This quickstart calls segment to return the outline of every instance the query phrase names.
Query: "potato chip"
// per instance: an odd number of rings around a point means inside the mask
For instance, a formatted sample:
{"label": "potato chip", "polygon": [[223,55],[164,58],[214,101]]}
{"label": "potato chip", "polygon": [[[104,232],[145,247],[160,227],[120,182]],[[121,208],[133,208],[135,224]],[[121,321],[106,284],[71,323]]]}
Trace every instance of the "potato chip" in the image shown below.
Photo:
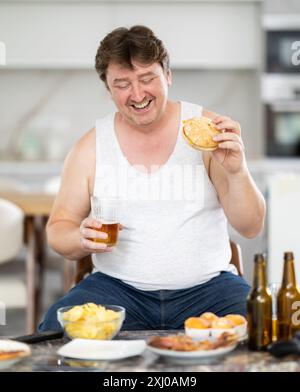
{"label": "potato chip", "polygon": [[80,306],[76,306],[71,309],[63,314],[63,319],[67,321],[73,322],[78,320],[82,317],[84,309]]}

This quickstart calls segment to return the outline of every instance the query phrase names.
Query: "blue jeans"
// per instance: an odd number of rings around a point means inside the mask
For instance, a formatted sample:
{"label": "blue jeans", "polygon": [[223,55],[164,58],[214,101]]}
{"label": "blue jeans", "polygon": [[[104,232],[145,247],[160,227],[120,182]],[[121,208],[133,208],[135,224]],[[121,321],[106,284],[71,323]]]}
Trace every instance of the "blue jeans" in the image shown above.
{"label": "blue jeans", "polygon": [[58,322],[56,312],[58,308],[71,305],[78,305],[89,302],[93,302],[97,304],[111,304],[120,305],[126,308],[126,316],[122,330],[172,329],[183,329],[185,319],[192,316],[197,316],[204,312],[209,311],[221,316],[232,313],[246,315],[246,298],[250,288],[244,279],[229,272],[222,272],[216,277],[205,283],[187,289],[146,291],[139,290],[117,279],[99,272],[90,275],[73,288],[63,297],[49,308],[42,323],[39,327],[39,331],[52,330],[62,330]]}

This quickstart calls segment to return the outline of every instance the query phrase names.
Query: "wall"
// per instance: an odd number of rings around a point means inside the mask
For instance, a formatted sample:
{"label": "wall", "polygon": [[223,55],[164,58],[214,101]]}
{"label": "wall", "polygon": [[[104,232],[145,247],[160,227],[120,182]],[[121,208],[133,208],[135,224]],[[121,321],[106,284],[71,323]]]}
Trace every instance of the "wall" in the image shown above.
{"label": "wall", "polygon": [[[179,1],[120,1],[116,2],[98,1],[74,1],[57,2],[49,0],[42,3],[32,1],[8,2],[0,0],[0,39],[7,44],[7,66],[0,68],[0,159],[39,160],[62,160],[68,150],[77,138],[94,124],[95,119],[102,116],[113,108],[107,93],[93,69],[93,59],[100,39],[114,27],[142,23],[150,26],[165,43],[171,55],[171,64],[174,69],[174,85],[169,93],[171,98],[197,102],[214,111],[231,116],[241,122],[247,145],[248,158],[260,157],[263,150],[261,139],[262,130],[259,100],[259,73],[261,61],[260,1],[206,1],[196,0],[187,2]],[[173,34],[180,25],[180,34]]]}
{"label": "wall", "polygon": [[[21,158],[20,146],[26,132],[33,128],[42,137],[41,158],[50,159],[56,155],[49,150],[52,137],[56,137],[55,133],[62,139],[61,152],[56,152],[63,157],[70,146],[82,134],[93,126],[95,120],[114,108],[108,93],[97,75],[95,71],[79,70],[64,71],[46,70],[2,70],[0,74],[0,159],[15,157]],[[173,74],[173,85],[170,90],[170,98],[179,99],[198,103],[216,112],[228,115],[241,122],[246,143],[248,158],[260,157],[262,153],[258,75],[255,71],[237,70],[233,71],[175,70]],[[48,141],[48,147],[44,144]]]}
{"label": "wall", "polygon": [[264,0],[263,5],[263,7],[264,13],[269,14],[285,14],[283,13],[291,14],[300,13],[300,4],[299,0],[283,0],[285,1],[279,0]]}

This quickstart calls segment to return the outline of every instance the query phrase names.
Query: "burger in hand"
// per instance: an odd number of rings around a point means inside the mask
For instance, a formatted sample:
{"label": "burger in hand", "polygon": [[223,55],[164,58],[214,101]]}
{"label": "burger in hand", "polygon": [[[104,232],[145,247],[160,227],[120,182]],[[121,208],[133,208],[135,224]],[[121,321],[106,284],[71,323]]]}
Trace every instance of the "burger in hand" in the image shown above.
{"label": "burger in hand", "polygon": [[213,137],[220,133],[213,122],[209,118],[203,117],[194,117],[187,120],[183,120],[183,127],[182,127],[184,139],[194,148],[199,150],[208,151],[215,151],[218,147],[218,143],[213,140]]}

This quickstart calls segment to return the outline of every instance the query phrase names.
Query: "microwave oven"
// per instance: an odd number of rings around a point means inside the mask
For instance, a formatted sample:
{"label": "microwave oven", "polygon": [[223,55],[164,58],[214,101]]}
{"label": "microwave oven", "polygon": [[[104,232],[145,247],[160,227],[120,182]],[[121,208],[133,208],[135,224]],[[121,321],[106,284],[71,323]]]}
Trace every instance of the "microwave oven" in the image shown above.
{"label": "microwave oven", "polygon": [[266,54],[266,72],[271,73],[289,73],[300,74],[300,28],[299,30],[267,31]]}
{"label": "microwave oven", "polygon": [[263,25],[265,32],[265,39],[266,37],[265,48],[266,53],[265,60],[265,73],[290,74],[295,74],[300,73],[300,14],[294,14],[290,15],[286,14],[287,15],[266,15],[263,19]]}

